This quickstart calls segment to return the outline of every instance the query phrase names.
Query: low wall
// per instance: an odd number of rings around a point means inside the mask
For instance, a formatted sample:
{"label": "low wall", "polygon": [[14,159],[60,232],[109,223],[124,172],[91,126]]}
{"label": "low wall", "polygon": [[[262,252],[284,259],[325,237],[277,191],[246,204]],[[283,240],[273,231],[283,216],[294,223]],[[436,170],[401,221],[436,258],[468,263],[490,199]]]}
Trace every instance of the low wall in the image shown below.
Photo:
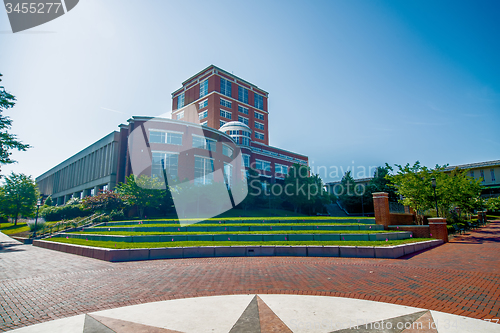
{"label": "low wall", "polygon": [[405,213],[390,213],[389,218],[389,225],[414,225],[415,216],[413,214]]}
{"label": "low wall", "polygon": [[427,225],[391,225],[388,230],[407,231],[412,232],[413,237],[418,238],[430,238],[430,227]]}
{"label": "low wall", "polygon": [[40,240],[35,240],[32,245],[44,248],[88,257],[106,261],[115,262],[161,259],[199,258],[212,257],[235,257],[258,256],[281,256],[336,257],[373,258],[395,259],[405,255],[443,244],[443,240],[434,240],[415,243],[384,247],[355,246],[243,246],[185,247],[154,248],[148,249],[108,249],[69,244]]}

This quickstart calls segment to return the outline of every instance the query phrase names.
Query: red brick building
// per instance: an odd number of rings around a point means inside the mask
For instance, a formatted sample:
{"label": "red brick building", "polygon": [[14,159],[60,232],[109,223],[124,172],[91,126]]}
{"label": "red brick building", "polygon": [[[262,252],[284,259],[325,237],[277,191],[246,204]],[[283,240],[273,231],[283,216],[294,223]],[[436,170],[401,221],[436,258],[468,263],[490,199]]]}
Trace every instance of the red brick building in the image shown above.
{"label": "red brick building", "polygon": [[[308,165],[308,158],[303,155],[278,148],[269,145],[268,116],[268,93],[252,84],[222,70],[212,65],[185,81],[180,88],[172,94],[173,109],[172,119],[137,116],[128,119],[127,123],[119,125],[120,130],[112,132],[43,174],[36,179],[40,192],[45,195],[51,195],[57,204],[65,204],[70,198],[96,195],[100,190],[113,189],[119,182],[124,182],[127,176],[143,174],[162,177],[162,165],[178,180],[190,179],[195,183],[224,181],[228,184],[237,179],[238,171],[252,167],[257,170],[263,179],[270,183],[283,180],[292,164]],[[241,148],[241,162],[235,158],[238,153]],[[131,140],[136,132],[137,141]]]}
{"label": "red brick building", "polygon": [[[308,157],[303,155],[278,148],[269,145],[269,123],[268,92],[247,81],[225,71],[215,66],[211,65],[183,82],[182,87],[172,93],[172,119],[195,122],[221,131],[231,136],[242,150],[246,167],[252,166],[272,183],[279,179],[284,179],[288,169],[294,163],[308,165]],[[189,108],[196,110],[197,116],[187,118],[186,113]]]}

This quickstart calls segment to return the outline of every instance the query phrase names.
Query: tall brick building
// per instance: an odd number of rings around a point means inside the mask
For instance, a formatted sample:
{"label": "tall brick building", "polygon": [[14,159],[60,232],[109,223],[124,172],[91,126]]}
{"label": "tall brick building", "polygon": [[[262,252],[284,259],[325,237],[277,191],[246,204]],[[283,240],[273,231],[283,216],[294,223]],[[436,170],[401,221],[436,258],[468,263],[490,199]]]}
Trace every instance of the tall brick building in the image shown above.
{"label": "tall brick building", "polygon": [[197,111],[195,122],[221,131],[231,136],[242,150],[246,168],[251,165],[272,183],[283,178],[287,173],[288,167],[294,163],[308,165],[308,160],[306,156],[275,147],[269,145],[269,123],[268,92],[247,81],[246,81],[215,66],[211,65],[183,82],[182,87],[172,93],[172,120],[186,120],[186,108],[194,106]]}
{"label": "tall brick building", "polygon": [[[262,178],[270,183],[282,181],[287,174],[290,166],[295,163],[308,165],[308,158],[303,155],[278,148],[269,145],[269,127],[268,93],[254,85],[212,65],[182,83],[182,87],[172,94],[172,119],[134,116],[124,124],[119,125],[119,131],[114,131],[36,178],[41,194],[51,195],[57,204],[64,204],[72,197],[83,197],[97,194],[100,190],[113,189],[117,183],[124,182],[127,176],[134,174],[145,174],[151,176],[162,176],[161,169],[163,165],[172,176],[180,180],[188,179],[196,184],[220,180],[230,187],[231,177],[236,179],[237,169],[248,170],[250,166],[257,170]],[[130,157],[133,152],[131,143],[132,133],[138,128],[143,147],[138,150],[139,157]],[[230,162],[236,157],[233,151],[241,149],[241,161]],[[218,170],[223,170],[224,177],[216,175]],[[140,169],[134,169],[134,161],[140,165]]]}

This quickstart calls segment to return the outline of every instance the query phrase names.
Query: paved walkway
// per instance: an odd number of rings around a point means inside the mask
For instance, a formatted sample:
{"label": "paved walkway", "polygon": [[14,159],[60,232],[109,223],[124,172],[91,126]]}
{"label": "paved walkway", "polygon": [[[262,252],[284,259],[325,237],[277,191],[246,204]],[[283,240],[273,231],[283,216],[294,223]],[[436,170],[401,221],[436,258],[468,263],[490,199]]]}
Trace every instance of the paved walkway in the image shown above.
{"label": "paved walkway", "polygon": [[449,243],[433,249],[398,260],[374,259],[275,257],[263,258],[217,258],[166,260],[120,263],[111,263],[20,244],[0,233],[0,241],[4,247],[0,252],[0,332],[50,320],[136,304],[202,296],[249,294],[285,294],[330,296],[354,298],[402,305],[481,319],[500,319],[500,221],[479,230],[454,239]]}

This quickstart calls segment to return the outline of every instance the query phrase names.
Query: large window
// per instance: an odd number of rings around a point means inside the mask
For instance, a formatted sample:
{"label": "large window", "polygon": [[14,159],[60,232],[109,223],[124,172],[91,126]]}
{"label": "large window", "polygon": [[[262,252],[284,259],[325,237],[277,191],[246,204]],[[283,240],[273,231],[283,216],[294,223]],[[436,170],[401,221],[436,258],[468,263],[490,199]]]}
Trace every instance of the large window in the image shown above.
{"label": "large window", "polygon": [[259,109],[262,110],[263,110],[263,96],[256,94],[254,94],[254,106]]}
{"label": "large window", "polygon": [[248,125],[249,121],[248,122],[248,118],[242,116],[238,116],[238,121],[243,123],[247,125]]}
{"label": "large window", "polygon": [[220,121],[220,127],[221,127],[226,124],[226,122],[221,120]]}
{"label": "large window", "polygon": [[231,164],[225,163],[224,164],[224,179],[227,187],[230,188],[231,188],[232,184],[232,176],[233,172],[232,170],[233,166]]}
{"label": "large window", "polygon": [[195,163],[194,178],[195,176],[194,183],[197,184],[209,184],[213,182],[213,176],[214,166],[213,159],[197,156],[195,156]]}
{"label": "large window", "polygon": [[177,116],[177,120],[183,119],[184,117],[184,111],[182,111],[178,113]]}
{"label": "large window", "polygon": [[208,111],[206,111],[208,110],[204,111],[198,114],[199,116],[199,120],[200,120],[207,117],[208,115]]}
{"label": "large window", "polygon": [[221,98],[220,101],[220,105],[231,109],[232,107],[232,102],[229,101]]}
{"label": "large window", "polygon": [[255,122],[255,128],[260,130],[264,130],[264,124],[257,122]]}
{"label": "large window", "polygon": [[275,164],[275,173],[278,174],[287,175],[288,173],[288,166],[276,163]]}
{"label": "large window", "polygon": [[481,169],[480,172],[480,177],[482,178],[482,182],[484,182],[485,181],[484,170]]}
{"label": "large window", "polygon": [[249,113],[249,109],[240,105],[238,105],[238,111],[241,113],[248,115]]}
{"label": "large window", "polygon": [[174,153],[164,152],[152,152],[152,171],[151,176],[160,178],[158,179],[163,179],[163,171],[162,166],[164,167],[168,175],[174,177],[178,177],[178,154]]}
{"label": "large window", "polygon": [[216,140],[209,139],[205,137],[193,135],[192,139],[192,147],[204,149],[216,152]]}
{"label": "large window", "polygon": [[184,93],[182,93],[178,96],[177,103],[177,109],[179,109],[183,107],[184,107]]}
{"label": "large window", "polygon": [[256,169],[258,170],[271,171],[271,162],[267,161],[260,160],[256,160]]}
{"label": "large window", "polygon": [[221,78],[220,81],[220,93],[226,96],[231,97],[231,82],[223,78]]}
{"label": "large window", "polygon": [[207,79],[200,83],[200,98],[206,95],[207,95],[208,91],[208,79]]}
{"label": "large window", "polygon": [[239,86],[238,87],[238,100],[241,102],[248,104],[248,90],[246,88]]}
{"label": "large window", "polygon": [[243,160],[245,168],[246,167],[250,167],[250,156],[246,154],[241,155],[243,156]]}
{"label": "large window", "polygon": [[171,132],[161,131],[150,131],[150,135],[149,139],[150,143],[164,143],[178,145],[182,145],[182,133]]}
{"label": "large window", "polygon": [[250,140],[246,137],[236,137],[235,139],[236,143],[243,145],[249,146],[250,144]]}
{"label": "large window", "polygon": [[231,112],[223,110],[224,109],[220,109],[220,116],[226,118],[231,119],[232,114],[231,113]]}
{"label": "large window", "polygon": [[492,182],[495,182],[496,181],[494,169],[490,169],[491,177]]}
{"label": "large window", "polygon": [[257,132],[255,132],[255,138],[260,140],[264,140],[264,134]]}
{"label": "large window", "polygon": [[201,109],[208,106],[208,100],[205,100],[199,103],[199,109]]}
{"label": "large window", "polygon": [[262,113],[258,112],[255,111],[254,113],[254,117],[257,119],[262,120],[264,120],[264,115]]}
{"label": "large window", "polygon": [[222,146],[222,151],[225,156],[232,157],[233,153],[233,149],[230,147],[224,144]]}

